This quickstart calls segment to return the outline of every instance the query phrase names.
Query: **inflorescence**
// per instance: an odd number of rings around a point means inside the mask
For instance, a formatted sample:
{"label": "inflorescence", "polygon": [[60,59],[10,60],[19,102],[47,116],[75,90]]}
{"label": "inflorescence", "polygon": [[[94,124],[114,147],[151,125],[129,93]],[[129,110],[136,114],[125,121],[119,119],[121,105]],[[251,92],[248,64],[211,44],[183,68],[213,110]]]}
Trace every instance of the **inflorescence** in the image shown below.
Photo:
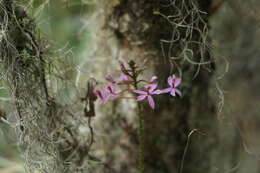
{"label": "inflorescence", "polygon": [[[98,99],[98,104],[104,104],[111,100],[118,98],[122,98],[122,95],[127,92],[134,94],[139,94],[134,98],[138,101],[142,101],[147,99],[149,106],[153,109],[155,108],[155,104],[154,100],[152,96],[155,95],[165,94],[169,94],[172,96],[181,95],[181,91],[177,88],[181,82],[181,78],[177,77],[174,75],[169,76],[167,80],[169,87],[162,89],[158,89],[158,77],[154,76],[149,80],[142,80],[138,79],[139,75],[144,69],[138,67],[134,61],[130,61],[127,66],[121,61],[119,61],[120,65],[120,70],[116,70],[120,72],[119,77],[115,78],[111,75],[106,75],[105,78],[107,82],[101,89],[94,88],[93,92]],[[139,89],[138,86],[140,82],[144,83],[143,90]]]}

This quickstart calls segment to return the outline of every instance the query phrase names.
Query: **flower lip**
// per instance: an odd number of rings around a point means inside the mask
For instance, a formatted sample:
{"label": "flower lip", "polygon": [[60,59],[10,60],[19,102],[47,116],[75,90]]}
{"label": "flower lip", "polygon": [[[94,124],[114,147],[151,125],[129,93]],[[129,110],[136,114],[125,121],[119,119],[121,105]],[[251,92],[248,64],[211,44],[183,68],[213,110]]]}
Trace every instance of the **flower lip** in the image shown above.
{"label": "flower lip", "polygon": [[154,91],[157,86],[156,82],[155,84],[148,84],[144,86],[145,90],[149,93],[152,93],[153,91],[153,89]]}
{"label": "flower lip", "polygon": [[109,84],[105,86],[104,89],[104,90],[110,94],[115,95],[119,94],[121,91],[119,90],[115,90],[116,86],[113,84]]}
{"label": "flower lip", "polygon": [[169,76],[167,80],[167,81],[171,88],[172,87],[177,87],[181,82],[181,78],[179,78],[174,75],[170,76]]}

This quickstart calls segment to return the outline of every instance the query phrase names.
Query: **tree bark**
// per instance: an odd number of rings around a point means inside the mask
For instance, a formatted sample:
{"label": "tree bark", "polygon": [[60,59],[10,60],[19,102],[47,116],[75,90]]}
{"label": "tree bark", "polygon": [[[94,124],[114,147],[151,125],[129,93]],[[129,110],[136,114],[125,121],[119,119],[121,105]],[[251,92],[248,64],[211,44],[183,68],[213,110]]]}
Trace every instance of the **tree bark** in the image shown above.
{"label": "tree bark", "polygon": [[[182,76],[182,96],[178,98],[171,98],[167,96],[160,96],[157,100],[157,107],[155,111],[146,109],[145,118],[146,144],[145,153],[147,172],[151,173],[160,172],[179,172],[192,173],[210,172],[212,164],[212,153],[217,143],[215,107],[209,92],[210,84],[215,67],[207,46],[211,43],[207,32],[209,16],[206,13],[211,5],[211,0],[203,1],[191,1],[139,0],[121,0],[117,1],[112,1],[109,5],[104,2],[107,20],[106,28],[112,31],[119,44],[119,56],[128,59],[133,59],[137,61],[147,60],[153,68],[154,73],[158,76],[160,85],[165,87],[166,78],[173,73]],[[186,59],[184,54],[188,49],[192,52],[191,56],[192,62],[190,62]],[[190,131],[196,129],[189,138]],[[138,143],[133,142],[132,145],[138,145]],[[128,172],[126,168],[124,166],[124,172]]]}

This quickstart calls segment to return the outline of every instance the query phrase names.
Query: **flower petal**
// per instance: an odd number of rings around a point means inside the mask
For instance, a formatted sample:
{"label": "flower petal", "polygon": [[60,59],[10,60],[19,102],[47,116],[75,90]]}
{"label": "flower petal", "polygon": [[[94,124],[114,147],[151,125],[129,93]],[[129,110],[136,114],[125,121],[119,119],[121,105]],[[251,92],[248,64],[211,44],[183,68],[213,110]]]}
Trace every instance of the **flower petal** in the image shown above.
{"label": "flower petal", "polygon": [[181,91],[179,89],[175,88],[175,92],[179,95],[181,96]]}
{"label": "flower petal", "polygon": [[141,95],[137,97],[137,101],[140,101],[145,99],[147,95]]}
{"label": "flower petal", "polygon": [[149,84],[144,86],[145,89],[151,93],[157,86],[157,84],[155,83],[151,84]]}
{"label": "flower petal", "polygon": [[171,93],[169,93],[173,96],[176,96],[176,92],[175,89],[172,89]]}
{"label": "flower petal", "polygon": [[119,75],[119,78],[115,79],[119,82],[123,82],[129,80],[127,75],[126,75],[123,73],[121,73],[120,77]]}
{"label": "flower petal", "polygon": [[168,93],[172,91],[174,89],[172,88],[164,88],[166,89],[162,89],[160,94]]}
{"label": "flower petal", "polygon": [[152,97],[153,96],[148,95],[148,102],[151,108],[154,109],[155,107],[155,103]]}
{"label": "flower petal", "polygon": [[173,79],[174,88],[175,87],[177,87],[181,82],[181,78],[175,77],[177,78]]}
{"label": "flower petal", "polygon": [[121,90],[116,90],[112,92],[114,93],[112,94],[115,94],[116,95],[121,93]]}
{"label": "flower petal", "polygon": [[109,96],[105,96],[103,95],[101,99],[100,97],[100,101],[99,99],[98,104],[104,104],[109,100]]}
{"label": "flower petal", "polygon": [[161,94],[162,91],[160,90],[156,90],[151,93],[152,94]]}
{"label": "flower petal", "polygon": [[138,94],[147,95],[147,92],[140,90],[133,90],[133,92]]}

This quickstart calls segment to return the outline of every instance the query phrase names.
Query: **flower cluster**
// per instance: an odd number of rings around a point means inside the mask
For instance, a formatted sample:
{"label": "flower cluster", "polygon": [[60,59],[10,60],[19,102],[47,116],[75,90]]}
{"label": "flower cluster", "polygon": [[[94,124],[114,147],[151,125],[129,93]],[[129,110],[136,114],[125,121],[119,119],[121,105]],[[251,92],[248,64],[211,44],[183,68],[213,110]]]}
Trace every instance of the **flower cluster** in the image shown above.
{"label": "flower cluster", "polygon": [[[143,70],[144,69],[139,69],[133,61],[129,61],[127,68],[126,65],[122,62],[120,62],[120,73],[121,73],[118,78],[114,78],[113,76],[109,75],[105,76],[105,78],[107,82],[102,88],[103,89],[96,89],[96,88],[93,90],[94,94],[98,97],[99,101],[99,104],[103,104],[107,102],[112,99],[114,99],[126,92],[134,93],[135,94],[139,94],[134,98],[138,101],[142,101],[146,99],[151,108],[154,109],[155,107],[155,103],[152,95],[156,95],[170,93],[171,96],[181,95],[181,91],[177,88],[180,84],[181,82],[181,78],[174,76],[176,75],[169,76],[167,80],[169,87],[164,89],[157,89],[158,85],[157,81],[159,77],[153,76],[149,81],[145,80],[142,80],[138,79],[139,75]],[[143,90],[138,89],[138,85],[142,82],[144,83],[143,88]]]}

